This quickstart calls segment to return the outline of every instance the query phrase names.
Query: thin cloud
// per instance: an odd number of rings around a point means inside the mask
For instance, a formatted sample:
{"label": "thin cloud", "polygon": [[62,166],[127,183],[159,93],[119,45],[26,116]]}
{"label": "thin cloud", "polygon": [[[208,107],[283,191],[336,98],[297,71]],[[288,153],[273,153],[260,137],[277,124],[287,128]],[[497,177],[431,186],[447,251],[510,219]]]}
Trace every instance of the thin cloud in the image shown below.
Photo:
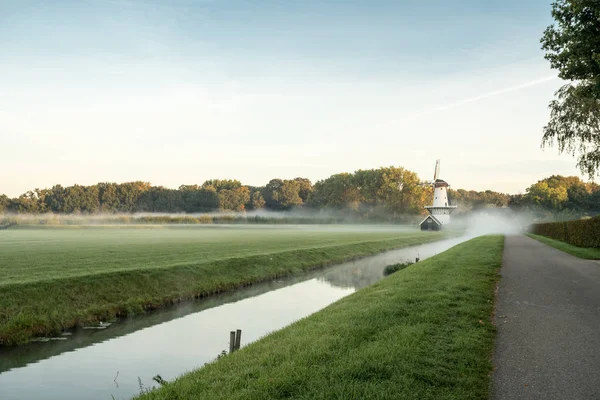
{"label": "thin cloud", "polygon": [[175,0],[170,2],[164,3],[160,1],[152,0],[93,0],[94,2],[107,3],[123,7],[145,7],[150,6],[155,7],[159,6],[168,7],[186,7],[196,5],[204,5],[214,3],[218,0]]}
{"label": "thin cloud", "polygon": [[402,122],[409,120],[411,120],[443,111],[479,101],[485,99],[503,94],[520,90],[533,86],[557,79],[559,78],[555,75],[552,75],[537,79],[532,81],[509,87],[486,93],[480,95],[437,107],[410,115],[399,120]]}

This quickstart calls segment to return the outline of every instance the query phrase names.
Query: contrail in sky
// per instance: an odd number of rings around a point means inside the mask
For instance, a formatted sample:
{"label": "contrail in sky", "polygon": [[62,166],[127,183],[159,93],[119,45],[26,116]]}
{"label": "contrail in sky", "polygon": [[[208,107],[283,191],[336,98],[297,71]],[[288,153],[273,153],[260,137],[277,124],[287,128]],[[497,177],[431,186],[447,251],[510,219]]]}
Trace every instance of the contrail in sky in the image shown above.
{"label": "contrail in sky", "polygon": [[471,103],[484,99],[502,94],[519,90],[553,80],[559,78],[554,75],[553,76],[549,76],[532,81],[486,93],[470,98],[464,99],[456,102],[426,110],[401,119],[400,121],[410,120],[438,112],[447,110],[452,108]]}

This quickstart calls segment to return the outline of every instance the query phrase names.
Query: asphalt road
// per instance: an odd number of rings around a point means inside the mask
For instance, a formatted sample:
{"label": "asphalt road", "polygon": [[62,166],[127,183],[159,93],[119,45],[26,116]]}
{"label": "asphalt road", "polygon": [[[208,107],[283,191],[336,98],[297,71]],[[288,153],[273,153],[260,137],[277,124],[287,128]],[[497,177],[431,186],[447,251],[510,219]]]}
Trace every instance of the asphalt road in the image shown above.
{"label": "asphalt road", "polygon": [[557,250],[525,236],[506,236],[504,255],[495,316],[498,330],[494,359],[495,371],[493,377],[492,399],[499,400],[512,399],[561,399],[600,399],[600,262],[583,260]]}

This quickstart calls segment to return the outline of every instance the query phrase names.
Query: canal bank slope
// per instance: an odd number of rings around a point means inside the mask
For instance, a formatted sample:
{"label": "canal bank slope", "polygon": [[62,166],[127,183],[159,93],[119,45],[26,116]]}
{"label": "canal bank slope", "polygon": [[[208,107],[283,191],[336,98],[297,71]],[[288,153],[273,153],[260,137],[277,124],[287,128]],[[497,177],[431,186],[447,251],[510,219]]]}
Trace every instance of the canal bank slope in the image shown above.
{"label": "canal bank slope", "polygon": [[[189,256],[184,264],[172,265],[171,259],[202,246],[218,246],[214,243],[192,242],[182,240],[177,252],[171,248],[167,248],[155,258],[164,257],[162,261],[149,262],[132,269],[109,269],[117,262],[128,263],[146,255],[161,244],[155,241],[141,244],[134,241],[133,234],[123,236],[123,242],[118,245],[103,245],[106,236],[115,233],[105,229],[94,231],[99,244],[84,242],[76,248],[69,242],[58,241],[54,248],[35,252],[28,249],[28,243],[24,241],[15,244],[10,251],[26,254],[22,260],[16,259],[14,265],[0,259],[0,265],[8,275],[39,275],[39,279],[20,283],[7,283],[0,281],[0,346],[26,342],[33,337],[59,334],[64,330],[78,325],[93,324],[119,316],[138,313],[196,297],[203,297],[287,275],[291,275],[317,268],[367,256],[385,251],[441,240],[445,235],[418,232],[398,233],[392,238],[380,240],[362,239],[353,243],[267,252],[263,254],[251,254],[263,246],[260,240],[251,247],[246,244],[248,256],[239,251],[237,257],[224,252],[219,259],[206,260],[201,257]],[[68,270],[77,270],[81,276],[65,276]],[[52,268],[47,265],[52,255],[54,263]],[[50,230],[46,239],[53,239]]]}
{"label": "canal bank slope", "polygon": [[495,329],[491,320],[495,287],[502,258],[504,238],[500,236],[487,236],[474,239],[392,275],[339,301],[319,312],[219,360],[139,397],[144,400],[155,399],[265,399],[291,398],[312,399],[347,399],[362,398],[385,399],[479,399],[489,397],[491,362]]}

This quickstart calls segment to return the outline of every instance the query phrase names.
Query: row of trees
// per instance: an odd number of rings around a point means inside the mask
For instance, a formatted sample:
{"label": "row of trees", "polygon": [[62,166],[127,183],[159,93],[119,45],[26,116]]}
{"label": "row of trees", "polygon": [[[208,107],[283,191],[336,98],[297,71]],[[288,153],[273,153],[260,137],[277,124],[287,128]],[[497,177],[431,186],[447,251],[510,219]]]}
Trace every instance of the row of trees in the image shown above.
{"label": "row of trees", "polygon": [[511,202],[514,196],[489,190],[477,192],[477,191],[460,189],[456,190],[449,189],[448,193],[452,204],[458,206],[457,212],[466,212],[479,209],[493,207],[507,207]]}
{"label": "row of trees", "polygon": [[[333,175],[312,185],[310,180],[302,178],[288,180],[273,179],[262,187],[244,186],[239,180],[209,180],[200,185],[183,185],[176,189],[154,186],[147,182],[101,183],[90,186],[75,185],[67,187],[57,185],[49,189],[35,189],[13,199],[0,195],[0,212],[25,213],[43,213],[50,212],[62,214],[77,213],[91,214],[104,212],[109,213],[156,212],[175,213],[197,213],[217,211],[241,211],[265,209],[280,211],[302,208],[316,210],[336,210],[353,216],[381,218],[423,214],[425,205],[431,203],[432,187],[422,184],[416,173],[399,167],[386,167]],[[597,184],[584,182],[578,177],[551,176],[530,186],[523,195],[510,195],[489,190],[485,191],[449,190],[450,203],[458,206],[457,213],[490,207],[502,207],[542,209],[554,214],[570,210],[583,214],[600,212],[600,188]]]}
{"label": "row of trees", "polygon": [[453,204],[458,205],[458,212],[481,208],[496,207],[509,207],[516,210],[528,210],[547,213],[553,215],[564,214],[576,216],[587,215],[595,215],[600,213],[600,185],[592,182],[584,182],[578,177],[566,177],[558,175],[552,175],[533,184],[527,188],[525,194],[510,195],[487,190],[482,192],[460,190],[449,190],[449,195]]}
{"label": "row of trees", "polygon": [[425,185],[421,185],[417,174],[404,168],[389,167],[369,170],[360,170],[353,173],[347,173],[337,174],[315,184],[309,203],[316,208],[344,209],[356,212],[364,216],[383,214],[387,214],[395,216],[402,215],[413,215],[423,213],[423,208],[431,199],[432,187]]}
{"label": "row of trees", "polygon": [[595,214],[600,212],[600,185],[593,183],[586,183],[577,177],[565,177],[558,175],[554,175],[537,182],[529,187],[524,195],[512,196],[509,206],[516,208],[543,209],[549,211],[555,214],[567,211],[576,212],[582,214]]}
{"label": "row of trees", "polygon": [[88,186],[76,185],[65,187],[58,185],[48,189],[35,189],[13,199],[0,194],[0,212],[27,213],[37,214],[49,212],[65,214],[72,213],[82,213],[91,214],[103,212],[112,213],[122,213],[145,212],[193,213],[217,211],[241,211],[261,209],[266,207],[273,210],[287,210],[305,205],[313,189],[311,181],[302,177],[291,180],[273,179],[264,187],[243,186],[238,180],[209,180],[200,185],[183,185],[176,189],[171,189],[160,186],[152,186],[149,182],[104,183]]}
{"label": "row of trees", "polygon": [[35,189],[13,199],[0,196],[0,212],[29,213],[83,213],[90,214],[102,212],[115,213],[149,212],[190,213],[217,211],[240,211],[264,209],[281,211],[300,208],[344,210],[344,212],[367,216],[375,214],[412,215],[421,213],[430,196],[431,188],[421,184],[416,173],[401,168],[389,167],[370,170],[361,170],[351,174],[338,174],[313,185],[307,178],[285,179],[273,179],[262,187],[245,186],[236,180],[209,180],[200,185],[183,185],[176,189],[154,186],[147,182],[101,183],[90,186],[75,185],[67,187],[57,185],[48,189]]}
{"label": "row of trees", "polygon": [[102,212],[113,213],[156,212],[190,213],[223,210],[242,211],[249,208],[260,208],[265,205],[260,192],[251,193],[249,188],[234,180],[210,180],[201,185],[183,185],[176,189],[153,186],[148,182],[100,183],[90,186],[77,185],[66,187],[57,185],[49,189],[37,189],[29,191],[15,199],[9,199],[4,196],[0,201],[0,210],[18,213],[41,213],[50,212],[66,214],[71,213],[85,213],[90,214]]}

